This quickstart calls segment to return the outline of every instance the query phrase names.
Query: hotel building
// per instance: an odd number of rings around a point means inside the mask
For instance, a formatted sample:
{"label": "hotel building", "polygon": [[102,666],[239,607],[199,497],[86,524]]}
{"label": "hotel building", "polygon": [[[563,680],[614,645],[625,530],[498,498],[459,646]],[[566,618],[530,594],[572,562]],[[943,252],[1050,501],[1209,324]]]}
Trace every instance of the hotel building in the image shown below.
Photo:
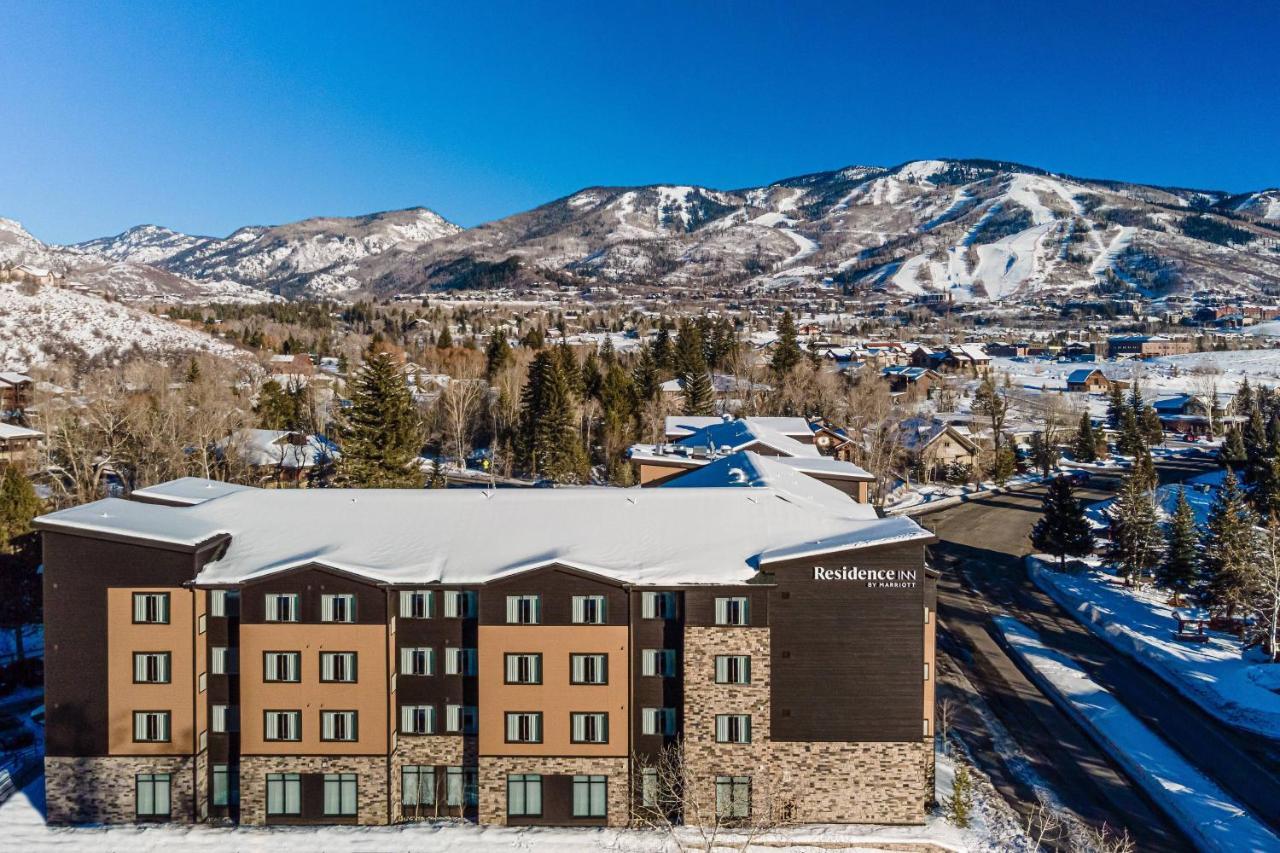
{"label": "hotel building", "polygon": [[933,794],[934,582],[923,551],[932,537],[908,518],[879,518],[872,508],[769,457],[747,452],[728,455],[653,489],[363,490],[263,490],[190,478],[42,516],[46,624],[47,816],[54,823],[160,821],[191,822],[380,824],[460,816],[487,824],[626,825],[658,796],[654,769],[677,748],[689,775],[679,808],[688,820],[748,820],[771,811],[797,822],[921,823]]}

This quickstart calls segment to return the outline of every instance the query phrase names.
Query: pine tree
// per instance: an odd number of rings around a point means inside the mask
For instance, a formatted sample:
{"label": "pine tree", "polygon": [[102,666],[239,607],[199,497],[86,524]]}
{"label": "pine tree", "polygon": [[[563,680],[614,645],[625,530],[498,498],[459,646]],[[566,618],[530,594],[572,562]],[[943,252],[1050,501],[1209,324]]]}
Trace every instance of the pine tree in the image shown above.
{"label": "pine tree", "polygon": [[1143,410],[1139,420],[1139,428],[1146,443],[1150,446],[1162,444],[1164,440],[1164,430],[1158,414],[1153,407],[1147,406]]}
{"label": "pine tree", "polygon": [[0,481],[0,629],[13,631],[17,660],[25,660],[24,632],[27,626],[41,622],[42,579],[39,573],[40,557],[39,537],[32,529],[32,521],[41,510],[41,503],[30,481],[13,466],[7,466]]}
{"label": "pine tree", "polygon": [[1029,445],[1029,452],[1031,460],[1044,477],[1048,477],[1054,467],[1059,463],[1059,452],[1057,446],[1047,439],[1043,431],[1036,431],[1031,435]]}
{"label": "pine tree", "polygon": [[1166,533],[1166,545],[1164,558],[1157,570],[1156,579],[1160,586],[1172,592],[1174,607],[1181,606],[1181,597],[1191,591],[1195,584],[1199,571],[1199,533],[1191,506],[1187,501],[1184,488],[1180,488],[1177,502]]}
{"label": "pine tree", "polygon": [[1077,433],[1072,446],[1072,453],[1076,462],[1091,463],[1097,460],[1096,446],[1097,440],[1092,427],[1092,421],[1087,411],[1082,413]]}
{"label": "pine tree", "polygon": [[553,351],[541,350],[530,365],[528,377],[522,395],[517,448],[521,467],[532,476],[547,478],[557,482],[576,483],[585,479],[587,460],[575,423],[574,396],[562,369],[562,361]]}
{"label": "pine tree", "polygon": [[657,365],[653,353],[653,348],[648,343],[640,347],[640,352],[633,370],[633,381],[637,398],[642,401],[650,401],[656,399],[660,392],[660,383]]}
{"label": "pine tree", "polygon": [[778,325],[778,337],[771,360],[771,369],[777,377],[785,377],[802,361],[804,354],[799,344],[796,327],[790,311],[785,311]]}
{"label": "pine tree", "polygon": [[1259,518],[1268,518],[1274,514],[1280,514],[1280,455],[1270,453],[1260,461],[1249,490],[1251,502]]}
{"label": "pine tree", "polygon": [[1006,445],[995,450],[990,474],[992,479],[999,484],[1003,484],[1016,473],[1017,469],[1016,457],[1012,448]]}
{"label": "pine tree", "polygon": [[1238,468],[1244,466],[1247,462],[1247,453],[1244,445],[1242,431],[1233,424],[1227,431],[1225,438],[1218,455],[1219,464],[1225,467]]}
{"label": "pine tree", "polygon": [[442,489],[447,488],[447,483],[439,453],[433,457],[429,476],[425,486],[430,489]]}
{"label": "pine tree", "polygon": [[3,476],[0,480],[0,552],[12,552],[20,540],[32,532],[31,521],[40,513],[41,503],[30,480],[21,474],[16,466],[5,466]]}
{"label": "pine tree", "polygon": [[195,384],[201,377],[201,371],[200,364],[193,356],[189,361],[185,379],[186,384]]}
{"label": "pine tree", "polygon": [[1252,482],[1264,463],[1270,448],[1267,438],[1265,424],[1261,410],[1255,406],[1251,411],[1249,419],[1245,424],[1243,431],[1243,441],[1246,458],[1246,466],[1244,470],[1246,482]]}
{"label": "pine tree", "polygon": [[1243,604],[1246,596],[1246,582],[1250,568],[1258,556],[1258,545],[1255,530],[1256,519],[1246,500],[1232,471],[1228,469],[1209,516],[1201,540],[1202,570],[1200,595],[1205,604],[1216,609],[1224,609],[1230,615]]}
{"label": "pine tree", "polygon": [[448,322],[445,322],[439,335],[436,341],[436,347],[440,349],[448,349],[452,347],[453,343],[453,339]]}
{"label": "pine tree", "polygon": [[365,355],[365,362],[356,372],[350,384],[352,406],[343,417],[340,430],[343,443],[339,466],[340,477],[352,486],[374,488],[418,487],[422,484],[422,475],[413,462],[418,456],[422,443],[421,423],[398,360],[382,346],[371,344]]}
{"label": "pine tree", "polygon": [[1122,414],[1126,407],[1121,388],[1119,382],[1112,382],[1108,402],[1106,416],[1107,426],[1113,430],[1119,430],[1122,425]]}
{"label": "pine tree", "polygon": [[1148,574],[1161,562],[1164,542],[1159,529],[1155,505],[1149,487],[1138,475],[1132,473],[1124,480],[1118,495],[1110,509],[1111,523],[1111,543],[1107,553],[1108,560],[1114,564],[1118,573],[1126,582],[1141,585]]}
{"label": "pine tree", "polygon": [[1120,453],[1127,456],[1138,457],[1147,447],[1132,410],[1126,408],[1120,412],[1121,424],[1117,443],[1117,447]]}
{"label": "pine tree", "polygon": [[677,370],[674,351],[669,331],[664,324],[659,329],[653,343],[652,352],[655,364],[660,376],[672,376]]}
{"label": "pine tree", "polygon": [[1041,519],[1037,521],[1031,533],[1031,541],[1037,550],[1058,556],[1060,568],[1065,568],[1065,556],[1083,557],[1093,552],[1093,535],[1080,503],[1075,497],[1071,479],[1061,475],[1050,483],[1043,498]]}
{"label": "pine tree", "polygon": [[514,357],[505,332],[500,329],[493,331],[486,349],[486,378],[490,383],[503,370],[513,363]]}
{"label": "pine tree", "polygon": [[712,415],[715,411],[715,396],[711,378],[705,359],[700,332],[696,325],[687,322],[681,327],[677,341],[676,363],[684,401],[684,415]]}

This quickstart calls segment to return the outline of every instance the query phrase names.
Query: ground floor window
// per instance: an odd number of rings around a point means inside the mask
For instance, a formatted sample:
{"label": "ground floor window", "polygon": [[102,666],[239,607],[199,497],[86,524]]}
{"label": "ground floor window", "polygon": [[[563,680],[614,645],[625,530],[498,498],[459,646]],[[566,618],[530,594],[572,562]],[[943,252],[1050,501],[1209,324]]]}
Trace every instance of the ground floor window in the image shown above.
{"label": "ground floor window", "polygon": [[357,813],[357,774],[345,773],[341,774],[324,774],[324,788],[323,807],[325,816],[347,816],[354,817]]}
{"label": "ground floor window", "polygon": [[718,818],[727,819],[736,819],[750,817],[750,786],[751,780],[749,776],[716,776],[716,810]]}
{"label": "ground floor window", "polygon": [[138,818],[161,818],[171,816],[171,793],[170,774],[145,773],[136,775],[136,814]]}
{"label": "ground floor window", "polygon": [[267,815],[272,816],[298,816],[301,812],[301,778],[299,773],[272,773],[267,775]]}
{"label": "ground floor window", "polygon": [[641,805],[647,808],[654,808],[658,806],[659,792],[659,775],[657,769],[648,768],[643,770],[641,776]]}
{"label": "ground floor window", "polygon": [[238,804],[238,781],[237,774],[228,764],[214,764],[212,767],[211,804],[215,806],[226,806]]}
{"label": "ground floor window", "polygon": [[542,815],[542,779],[540,775],[534,774],[513,774],[507,776],[507,812],[508,816],[538,817]]}
{"label": "ground floor window", "polygon": [[574,775],[573,780],[573,816],[580,818],[605,818],[607,813],[607,777],[603,775]]}
{"label": "ground floor window", "polygon": [[402,768],[402,809],[407,812],[422,806],[433,806],[435,802],[435,770],[433,766],[407,765]]}
{"label": "ground floor window", "polygon": [[475,807],[478,802],[478,788],[477,771],[473,768],[467,768],[460,766],[447,766],[446,771],[446,805],[453,807]]}

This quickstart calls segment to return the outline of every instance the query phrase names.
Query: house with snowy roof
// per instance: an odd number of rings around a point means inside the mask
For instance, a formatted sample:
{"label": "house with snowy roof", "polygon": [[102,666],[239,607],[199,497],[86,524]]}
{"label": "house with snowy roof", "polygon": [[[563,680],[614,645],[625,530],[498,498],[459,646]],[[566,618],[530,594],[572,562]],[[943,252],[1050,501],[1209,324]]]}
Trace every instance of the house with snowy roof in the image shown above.
{"label": "house with snowy roof", "polygon": [[904,420],[900,426],[900,445],[907,457],[907,464],[924,472],[926,479],[933,480],[945,479],[949,466],[961,465],[976,468],[981,448],[967,428],[936,418],[915,417]]}
{"label": "house with snowy roof", "polygon": [[10,423],[0,422],[0,470],[13,465],[22,473],[29,473],[35,465],[40,443],[44,436],[42,432]]}
{"label": "house with snowy roof", "polygon": [[30,408],[32,404],[32,392],[35,384],[29,375],[11,371],[2,371],[0,375],[0,411],[7,414],[23,411]]}

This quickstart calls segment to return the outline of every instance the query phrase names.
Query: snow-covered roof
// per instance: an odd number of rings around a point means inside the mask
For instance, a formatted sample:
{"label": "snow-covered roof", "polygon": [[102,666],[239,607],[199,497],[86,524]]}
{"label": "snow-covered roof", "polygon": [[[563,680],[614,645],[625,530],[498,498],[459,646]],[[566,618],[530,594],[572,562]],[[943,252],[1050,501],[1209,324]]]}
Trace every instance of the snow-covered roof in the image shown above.
{"label": "snow-covered roof", "polygon": [[0,373],[0,383],[11,385],[15,385],[25,383],[32,383],[31,377],[21,373],[9,371],[4,371]]}
{"label": "snow-covered roof", "polygon": [[195,477],[184,477],[154,486],[134,490],[131,495],[136,498],[154,499],[191,506],[228,494],[254,487]]}
{"label": "snow-covered roof", "polygon": [[815,446],[799,442],[756,419],[736,419],[732,420],[718,420],[678,440],[677,444],[686,447],[705,447],[717,449],[727,448],[732,452],[757,443],[767,446],[783,455],[792,456],[819,456],[820,452]]}
{"label": "snow-covered roof", "polygon": [[221,447],[231,447],[245,463],[254,466],[276,466],[291,469],[312,467],[335,458],[339,455],[337,449],[323,437],[315,435],[307,435],[304,441],[295,443],[297,434],[281,430],[245,429],[219,443]]}
{"label": "snow-covered roof", "polygon": [[[908,519],[868,517],[867,506],[816,496],[811,485],[773,471],[774,485],[766,487],[618,489],[614,488],[405,490],[249,489],[226,494],[186,508],[111,498],[44,516],[37,521],[42,529],[115,535],[193,546],[225,534],[231,537],[221,557],[206,565],[195,580],[206,584],[238,583],[294,567],[318,564],[388,583],[481,583],[550,563],[566,564],[632,584],[738,584],[753,578],[761,561],[930,538],[930,534]],[[768,464],[746,458],[749,467]]]}
{"label": "snow-covered roof", "polygon": [[[706,427],[725,421],[725,416],[704,416],[670,415],[665,418],[665,435],[675,438],[686,436]],[[747,419],[788,436],[807,436],[812,434],[812,430],[807,419],[800,417],[752,417]]]}
{"label": "snow-covered roof", "polygon": [[[851,499],[843,492],[808,475],[812,473],[825,473],[818,464],[800,466],[794,463],[829,463],[834,472],[843,476],[872,479],[871,475],[854,465],[823,457],[816,460],[766,456],[749,451],[744,451],[716,459],[662,483],[658,488],[751,487],[767,487],[788,495],[832,506],[840,512],[847,512]],[[859,517],[876,518],[876,512],[869,504],[857,504],[864,509]]]}
{"label": "snow-covered roof", "polygon": [[972,450],[976,447],[967,428],[954,425],[938,419],[918,417],[905,419],[901,425],[901,439],[903,448],[909,451],[921,451],[943,435],[948,433]]}
{"label": "snow-covered roof", "polygon": [[1067,383],[1084,383],[1093,373],[1102,373],[1101,369],[1094,367],[1089,368],[1080,368],[1072,371],[1067,378]]}
{"label": "snow-covered roof", "polygon": [[29,438],[39,438],[43,436],[42,432],[7,423],[0,422],[0,440],[5,440]]}

